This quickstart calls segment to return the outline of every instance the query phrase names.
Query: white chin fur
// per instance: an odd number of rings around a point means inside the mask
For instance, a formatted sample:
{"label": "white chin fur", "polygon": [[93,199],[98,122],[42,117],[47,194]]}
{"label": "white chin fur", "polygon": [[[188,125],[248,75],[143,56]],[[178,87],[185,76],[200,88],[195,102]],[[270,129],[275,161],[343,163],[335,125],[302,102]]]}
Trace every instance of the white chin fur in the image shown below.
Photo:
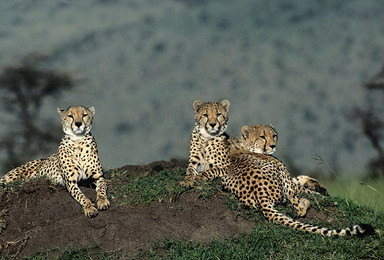
{"label": "white chin fur", "polygon": [[70,129],[63,129],[64,133],[69,136],[77,138],[80,138],[86,135],[89,131],[85,131],[85,129],[74,129],[76,130]]}
{"label": "white chin fur", "polygon": [[85,133],[86,132],[82,129],[77,129],[72,132],[76,135],[81,135]]}
{"label": "white chin fur", "polygon": [[215,129],[211,129],[211,130],[206,131],[211,135],[215,136],[219,134],[219,130]]}
{"label": "white chin fur", "polygon": [[203,136],[207,138],[211,138],[221,135],[226,130],[222,130],[222,131],[212,129],[208,131],[206,128],[199,128],[197,129],[199,133]]}

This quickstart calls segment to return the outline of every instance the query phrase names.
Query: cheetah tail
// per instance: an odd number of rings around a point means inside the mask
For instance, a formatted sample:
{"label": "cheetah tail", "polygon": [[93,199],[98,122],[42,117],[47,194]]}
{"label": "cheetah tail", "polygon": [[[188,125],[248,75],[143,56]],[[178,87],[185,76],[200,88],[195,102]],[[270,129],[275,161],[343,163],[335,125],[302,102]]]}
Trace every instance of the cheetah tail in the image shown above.
{"label": "cheetah tail", "polygon": [[283,214],[278,212],[277,210],[272,207],[267,208],[262,210],[264,216],[268,219],[281,224],[285,226],[288,226],[296,230],[303,231],[309,233],[314,233],[319,234],[323,236],[355,236],[362,237],[375,234],[375,229],[371,225],[367,224],[361,224],[346,228],[342,229],[329,229],[299,222]]}

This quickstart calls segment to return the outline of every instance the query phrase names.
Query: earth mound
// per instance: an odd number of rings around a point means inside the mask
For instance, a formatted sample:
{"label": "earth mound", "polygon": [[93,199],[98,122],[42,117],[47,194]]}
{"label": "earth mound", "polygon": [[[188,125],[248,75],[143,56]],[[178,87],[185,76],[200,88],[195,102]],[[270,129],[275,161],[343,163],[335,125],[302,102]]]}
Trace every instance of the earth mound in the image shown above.
{"label": "earth mound", "polygon": [[[58,246],[62,249],[73,247],[99,245],[102,250],[109,251],[117,250],[124,255],[134,256],[141,252],[150,248],[155,241],[163,241],[167,238],[181,239],[187,241],[209,241],[215,237],[234,236],[241,233],[246,233],[252,229],[254,222],[237,216],[237,212],[232,212],[225,203],[227,194],[215,194],[208,200],[198,199],[196,191],[190,190],[180,194],[175,202],[155,202],[148,205],[114,205],[114,199],[111,200],[111,206],[108,210],[100,212],[98,216],[92,219],[85,217],[79,204],[73,200],[64,187],[57,186],[44,179],[39,179],[23,183],[19,188],[12,192],[0,194],[0,216],[3,229],[0,238],[0,253],[15,256],[22,256],[29,255],[41,249],[49,249]],[[169,162],[160,161],[145,165],[129,165],[115,170],[124,172],[131,175],[155,174],[160,170],[182,168],[186,165],[173,160]],[[96,197],[95,190],[89,187],[80,186],[83,193],[93,201]],[[106,180],[110,183],[114,180]]]}
{"label": "earth mound", "polygon": [[[247,218],[246,209],[232,211],[227,204],[229,194],[222,191],[217,191],[208,199],[201,199],[197,188],[181,192],[174,201],[153,202],[148,204],[142,205],[119,204],[119,198],[111,198],[111,206],[108,210],[99,212],[98,216],[94,218],[86,218],[80,206],[63,187],[54,185],[45,179],[35,179],[12,188],[12,192],[0,191],[0,255],[7,255],[13,257],[28,256],[40,250],[48,250],[57,247],[61,249],[98,246],[102,251],[115,252],[122,256],[133,257],[150,249],[155,242],[162,242],[167,238],[189,241],[210,242],[213,238],[232,237],[251,232],[257,221]],[[155,175],[164,170],[184,172],[186,164],[175,160],[168,161],[158,161],[145,165],[129,165],[116,169],[112,169],[111,172],[119,172],[132,177]],[[311,208],[305,219],[299,217],[299,221],[317,220],[334,221],[334,208],[330,207],[329,211],[321,211]],[[94,201],[96,197],[95,189],[88,186],[79,187],[87,197]],[[113,174],[108,174],[106,179],[109,186],[118,185],[119,180],[115,178]]]}

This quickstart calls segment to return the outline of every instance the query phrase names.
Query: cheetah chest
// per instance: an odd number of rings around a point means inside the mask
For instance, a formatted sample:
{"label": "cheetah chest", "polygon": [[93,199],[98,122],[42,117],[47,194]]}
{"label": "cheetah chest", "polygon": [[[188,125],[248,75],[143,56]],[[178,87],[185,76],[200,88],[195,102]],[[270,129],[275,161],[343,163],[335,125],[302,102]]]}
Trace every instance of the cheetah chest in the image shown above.
{"label": "cheetah chest", "polygon": [[224,167],[228,164],[229,160],[228,156],[229,148],[227,144],[220,138],[212,138],[214,139],[207,140],[201,143],[200,149],[201,155],[200,165],[198,167],[198,172],[202,172],[214,167]]}
{"label": "cheetah chest", "polygon": [[61,169],[64,174],[68,173],[77,179],[77,181],[88,179],[91,177],[92,172],[91,168],[98,162],[97,150],[91,141],[86,139],[87,140],[82,141],[68,142],[62,152],[67,153],[60,156],[61,160]]}

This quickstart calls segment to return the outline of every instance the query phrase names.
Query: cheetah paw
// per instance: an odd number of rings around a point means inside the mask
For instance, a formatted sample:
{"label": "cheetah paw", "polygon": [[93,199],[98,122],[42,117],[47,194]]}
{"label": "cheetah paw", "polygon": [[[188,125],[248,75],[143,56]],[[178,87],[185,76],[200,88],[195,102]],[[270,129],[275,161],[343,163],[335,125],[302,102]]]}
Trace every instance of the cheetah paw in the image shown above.
{"label": "cheetah paw", "polygon": [[301,217],[305,216],[310,205],[310,201],[308,199],[302,198],[299,201],[299,206],[298,215]]}
{"label": "cheetah paw", "polygon": [[205,181],[209,179],[205,176],[201,174],[199,176],[198,174],[195,178],[195,179]]}
{"label": "cheetah paw", "polygon": [[98,212],[95,206],[91,204],[92,205],[85,206],[84,208],[84,212],[86,216],[92,218],[97,216],[98,214]]}
{"label": "cheetah paw", "polygon": [[100,210],[105,210],[109,208],[110,206],[110,201],[109,203],[108,199],[98,199],[97,202],[97,208]]}
{"label": "cheetah paw", "polygon": [[184,187],[187,188],[192,188],[194,185],[194,181],[192,180],[193,181],[187,180],[185,180],[181,182],[180,181],[179,185]]}

